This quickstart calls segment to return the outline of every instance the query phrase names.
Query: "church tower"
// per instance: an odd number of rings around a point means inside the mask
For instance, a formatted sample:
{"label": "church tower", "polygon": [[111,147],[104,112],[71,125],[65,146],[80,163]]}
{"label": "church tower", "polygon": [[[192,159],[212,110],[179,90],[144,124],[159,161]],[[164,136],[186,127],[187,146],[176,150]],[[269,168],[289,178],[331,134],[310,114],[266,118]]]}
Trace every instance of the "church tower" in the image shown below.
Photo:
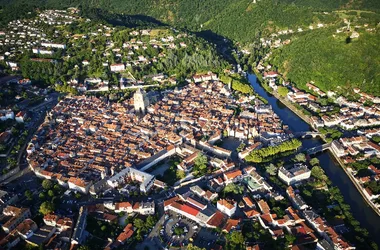
{"label": "church tower", "polygon": [[133,97],[134,99],[134,104],[135,112],[140,112],[144,114],[146,109],[149,105],[149,100],[147,96],[145,91],[140,88],[138,88],[136,92],[135,92]]}

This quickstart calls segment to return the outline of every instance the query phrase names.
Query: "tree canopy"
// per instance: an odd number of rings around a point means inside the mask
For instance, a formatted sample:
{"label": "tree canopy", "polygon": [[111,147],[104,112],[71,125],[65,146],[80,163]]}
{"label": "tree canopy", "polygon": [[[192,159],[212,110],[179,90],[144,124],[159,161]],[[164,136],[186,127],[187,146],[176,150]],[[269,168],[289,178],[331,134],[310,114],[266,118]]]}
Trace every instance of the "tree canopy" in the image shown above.
{"label": "tree canopy", "polygon": [[264,161],[267,157],[275,155],[283,152],[295,150],[299,148],[302,144],[299,140],[295,139],[293,139],[276,146],[272,146],[252,151],[245,159],[249,162],[255,162],[259,163]]}
{"label": "tree canopy", "polygon": [[47,201],[44,202],[40,205],[39,212],[43,214],[43,215],[50,214],[50,213],[54,212],[55,208],[55,207],[54,203]]}

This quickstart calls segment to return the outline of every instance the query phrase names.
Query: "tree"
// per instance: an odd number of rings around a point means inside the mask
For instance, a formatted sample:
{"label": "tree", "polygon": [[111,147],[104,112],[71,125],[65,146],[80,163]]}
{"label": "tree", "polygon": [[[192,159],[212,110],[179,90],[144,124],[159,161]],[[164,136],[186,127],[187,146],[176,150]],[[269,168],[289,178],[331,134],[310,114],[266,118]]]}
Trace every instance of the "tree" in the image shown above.
{"label": "tree", "polygon": [[265,161],[269,156],[273,156],[279,153],[290,151],[294,150],[302,146],[302,144],[299,140],[295,139],[293,139],[276,146],[272,146],[264,148],[262,148],[258,150],[254,150],[244,159],[249,162],[255,162],[259,163]]}
{"label": "tree", "polygon": [[137,229],[141,230],[145,230],[146,225],[145,224],[143,220],[139,218],[136,218],[133,222],[133,224]]}
{"label": "tree", "polygon": [[313,166],[319,165],[320,162],[319,162],[318,158],[313,158],[310,160],[310,164]]}
{"label": "tree", "polygon": [[244,243],[244,237],[242,233],[237,231],[233,231],[229,236],[228,239],[230,243],[234,249],[238,249],[242,247]]}
{"label": "tree", "polygon": [[207,157],[201,153],[199,153],[197,157],[194,161],[194,165],[198,167],[205,166],[206,166],[207,162]]}
{"label": "tree", "polygon": [[177,179],[181,179],[185,178],[186,174],[185,175],[185,171],[181,170],[176,170],[176,177]]}
{"label": "tree", "polygon": [[26,198],[27,196],[27,200],[32,200],[33,196],[32,192],[30,190],[26,190],[25,193]]}
{"label": "tree", "polygon": [[184,229],[180,227],[176,227],[174,230],[174,234],[177,235],[182,235],[184,233]]}
{"label": "tree", "polygon": [[318,166],[314,166],[311,170],[311,175],[318,180],[321,181],[325,182],[328,181],[328,177],[325,174],[322,168]]}
{"label": "tree", "polygon": [[149,215],[146,220],[146,224],[148,228],[153,228],[157,222],[157,220],[155,216]]}
{"label": "tree", "polygon": [[51,180],[45,179],[44,181],[43,179],[42,186],[45,190],[50,190],[53,186],[53,184]]}
{"label": "tree", "polygon": [[90,250],[90,247],[85,245],[81,245],[78,249],[79,250]]}
{"label": "tree", "polygon": [[371,138],[375,143],[379,143],[380,141],[380,136],[374,135],[376,136],[374,136]]}
{"label": "tree", "polygon": [[229,184],[224,188],[223,192],[226,193],[242,194],[243,192],[243,187],[239,185],[232,183]]}
{"label": "tree", "polygon": [[301,153],[300,153],[295,156],[295,160],[298,162],[306,162],[306,158],[305,154]]}
{"label": "tree", "polygon": [[201,153],[199,153],[197,157],[194,161],[194,171],[198,177],[205,174],[207,169],[207,157]]}
{"label": "tree", "polygon": [[275,176],[277,171],[277,167],[273,164],[271,163],[270,165],[266,167],[266,172],[270,175]]}
{"label": "tree", "polygon": [[207,250],[204,248],[200,248],[196,246],[194,246],[194,245],[190,243],[190,245],[189,243],[186,249],[189,250]]}
{"label": "tree", "polygon": [[42,191],[39,195],[39,197],[41,200],[45,200],[46,197],[44,193]]}
{"label": "tree", "polygon": [[55,208],[54,204],[52,202],[46,201],[44,202],[40,205],[39,212],[43,214],[43,215],[50,214],[50,213],[54,212]]}
{"label": "tree", "polygon": [[285,237],[286,242],[286,246],[289,246],[293,244],[293,243],[296,239],[296,237],[292,234],[286,234]]}
{"label": "tree", "polygon": [[53,188],[57,193],[60,193],[61,191],[61,187],[57,184],[55,184]]}
{"label": "tree", "polygon": [[54,195],[54,191],[52,190],[48,190],[48,196],[53,197]]}
{"label": "tree", "polygon": [[280,86],[279,86],[277,90],[278,94],[283,97],[286,97],[289,91],[286,87]]}

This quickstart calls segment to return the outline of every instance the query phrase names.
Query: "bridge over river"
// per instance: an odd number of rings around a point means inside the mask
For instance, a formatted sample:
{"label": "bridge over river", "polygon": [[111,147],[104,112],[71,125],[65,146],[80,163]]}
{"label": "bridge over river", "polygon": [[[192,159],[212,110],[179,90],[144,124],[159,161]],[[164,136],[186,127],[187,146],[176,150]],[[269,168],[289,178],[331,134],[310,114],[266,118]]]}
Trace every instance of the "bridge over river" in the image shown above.
{"label": "bridge over river", "polygon": [[302,132],[297,132],[293,133],[294,137],[297,138],[304,138],[310,137],[314,138],[323,136],[322,135],[320,132],[309,131],[300,131]]}
{"label": "bridge over river", "polygon": [[313,155],[324,151],[330,148],[331,147],[331,143],[326,143],[315,147],[306,149],[301,152],[303,152],[309,155]]}

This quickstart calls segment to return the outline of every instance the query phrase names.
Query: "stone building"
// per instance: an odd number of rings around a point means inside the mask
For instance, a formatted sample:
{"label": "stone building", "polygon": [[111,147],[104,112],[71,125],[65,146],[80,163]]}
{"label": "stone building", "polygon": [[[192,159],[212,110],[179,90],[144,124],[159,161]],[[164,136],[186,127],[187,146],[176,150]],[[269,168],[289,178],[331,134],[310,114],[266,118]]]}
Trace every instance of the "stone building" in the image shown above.
{"label": "stone building", "polygon": [[138,89],[134,94],[133,99],[134,97],[134,104],[135,112],[140,112],[145,114],[146,109],[149,105],[149,100],[145,91],[140,88],[138,88]]}

